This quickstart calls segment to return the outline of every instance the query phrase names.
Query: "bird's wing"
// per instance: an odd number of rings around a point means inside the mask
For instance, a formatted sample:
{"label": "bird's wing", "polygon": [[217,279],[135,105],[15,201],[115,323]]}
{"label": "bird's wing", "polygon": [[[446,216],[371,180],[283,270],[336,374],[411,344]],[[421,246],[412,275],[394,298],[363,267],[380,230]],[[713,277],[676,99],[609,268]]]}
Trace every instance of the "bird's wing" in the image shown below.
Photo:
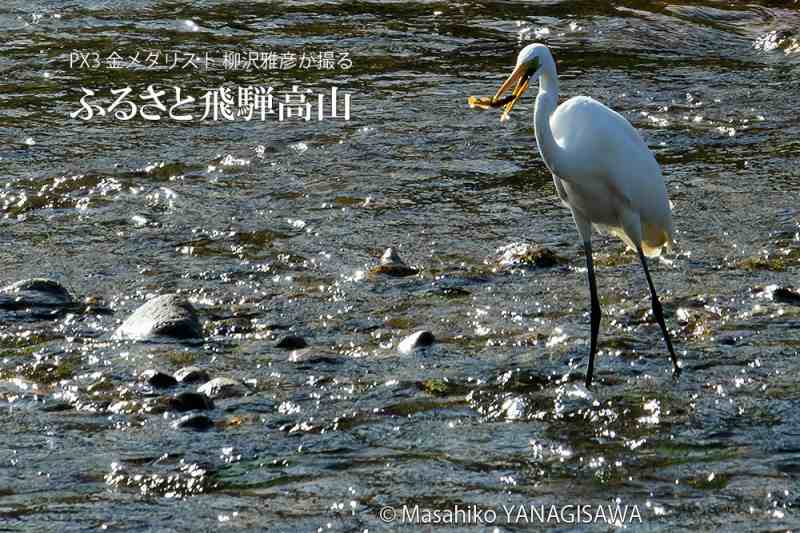
{"label": "bird's wing", "polygon": [[643,224],[658,224],[671,234],[669,202],[660,168],[652,153],[634,127],[622,116],[594,99],[579,96],[569,99],[558,107],[551,118],[551,128],[557,141],[566,151],[571,162],[570,176],[558,176],[576,188],[596,191],[601,189],[640,215]]}
{"label": "bird's wing", "polygon": [[[567,152],[576,170],[575,175],[562,177],[568,181],[586,179],[598,173],[612,174],[610,179],[620,179],[628,172],[647,174],[657,173],[660,178],[660,170],[650,151],[635,128],[621,115],[599,102],[589,97],[579,96],[570,99],[558,106],[550,121],[553,134],[557,141]],[[617,185],[623,192],[627,184],[621,180]]]}

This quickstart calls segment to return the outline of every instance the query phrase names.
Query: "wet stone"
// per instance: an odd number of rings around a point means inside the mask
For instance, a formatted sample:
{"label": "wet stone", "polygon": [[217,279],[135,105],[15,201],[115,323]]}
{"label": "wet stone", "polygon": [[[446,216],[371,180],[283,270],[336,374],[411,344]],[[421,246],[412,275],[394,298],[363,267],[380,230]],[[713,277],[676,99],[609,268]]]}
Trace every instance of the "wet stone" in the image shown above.
{"label": "wet stone", "polygon": [[13,309],[24,307],[34,307],[38,306],[47,307],[71,305],[75,302],[69,291],[58,282],[42,278],[26,279],[0,289],[0,308]]}
{"label": "wet stone", "polygon": [[197,410],[209,410],[214,408],[214,403],[212,399],[205,394],[196,392],[182,392],[171,397],[167,397],[164,402],[168,409],[175,411],[182,412]]}
{"label": "wet stone", "polygon": [[206,383],[198,388],[196,392],[204,394],[213,399],[217,399],[242,396],[249,392],[243,384],[233,379],[225,377],[218,377]]}
{"label": "wet stone", "polygon": [[239,317],[232,318],[215,321],[209,325],[210,334],[216,336],[227,336],[247,334],[253,331],[252,323],[249,318]]}
{"label": "wet stone", "polygon": [[520,243],[512,243],[497,250],[496,262],[502,267],[513,267],[524,266],[538,268],[551,268],[562,264],[567,263],[567,259],[558,255],[552,250],[548,248],[532,244]]}
{"label": "wet stone", "polygon": [[793,305],[800,306],[800,290],[795,288],[781,287],[776,289],[773,293],[773,299],[778,302]]}
{"label": "wet stone", "polygon": [[322,363],[333,364],[339,364],[344,360],[336,354],[316,348],[311,347],[302,349],[296,350],[290,353],[289,361],[294,363],[303,364],[318,364]]}
{"label": "wet stone", "polygon": [[304,338],[300,336],[291,335],[287,335],[280,339],[276,344],[277,348],[289,349],[294,350],[306,348],[308,345]]}
{"label": "wet stone", "polygon": [[151,299],[134,311],[117,329],[114,334],[114,338],[125,339],[143,340],[161,337],[166,337],[178,339],[202,338],[202,329],[196,311],[190,303],[178,295],[168,294]]}
{"label": "wet stone", "polygon": [[130,400],[122,400],[116,402],[112,404],[108,407],[108,411],[115,414],[132,414],[140,412],[143,406],[138,402]]}
{"label": "wet stone", "polygon": [[143,372],[140,376],[140,380],[155,388],[168,388],[177,385],[178,381],[172,376],[166,373],[151,369]]}
{"label": "wet stone", "polygon": [[435,338],[431,331],[423,330],[414,333],[404,338],[398,345],[398,351],[404,354],[408,354],[420,349],[427,348],[434,344]]}
{"label": "wet stone", "polygon": [[172,424],[173,428],[178,429],[190,429],[200,431],[208,430],[214,426],[214,422],[208,417],[204,415],[194,414],[190,414],[182,417]]}
{"label": "wet stone", "polygon": [[390,247],[386,249],[382,256],[381,256],[379,265],[371,269],[371,273],[376,274],[383,274],[396,277],[402,277],[414,275],[419,272],[415,269],[408,266],[394,249]]}
{"label": "wet stone", "polygon": [[190,366],[188,367],[184,367],[175,372],[174,377],[179,383],[186,384],[199,384],[209,382],[210,377],[207,371],[195,366]]}

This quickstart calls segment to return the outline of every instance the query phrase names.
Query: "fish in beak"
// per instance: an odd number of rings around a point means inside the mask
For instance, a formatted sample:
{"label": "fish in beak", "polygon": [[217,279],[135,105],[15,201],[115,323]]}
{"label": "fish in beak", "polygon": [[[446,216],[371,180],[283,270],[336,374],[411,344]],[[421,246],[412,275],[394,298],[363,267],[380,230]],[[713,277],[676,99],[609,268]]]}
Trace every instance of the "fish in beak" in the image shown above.
{"label": "fish in beak", "polygon": [[[530,77],[537,70],[529,65],[523,63],[516,66],[512,73],[504,82],[493,97],[481,97],[469,96],[468,103],[471,108],[476,108],[487,109],[504,107],[504,111],[501,117],[501,121],[508,120],[510,112],[517,101],[525,92],[529,85]],[[512,93],[504,97],[502,96],[514,85]]]}

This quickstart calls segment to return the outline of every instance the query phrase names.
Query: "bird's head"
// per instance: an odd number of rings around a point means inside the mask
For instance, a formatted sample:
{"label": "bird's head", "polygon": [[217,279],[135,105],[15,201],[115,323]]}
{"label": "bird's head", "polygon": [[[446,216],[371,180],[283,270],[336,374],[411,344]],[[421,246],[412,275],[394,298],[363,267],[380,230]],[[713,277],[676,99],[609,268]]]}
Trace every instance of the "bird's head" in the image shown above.
{"label": "bird's head", "polygon": [[[469,104],[473,107],[480,107],[486,109],[504,107],[504,111],[500,121],[507,120],[510,112],[517,101],[525,92],[529,85],[530,78],[537,75],[542,65],[550,55],[546,45],[535,43],[526,46],[519,52],[515,68],[509,76],[503,83],[492,98],[482,98],[470,97]],[[511,94],[503,96],[513,86]]]}

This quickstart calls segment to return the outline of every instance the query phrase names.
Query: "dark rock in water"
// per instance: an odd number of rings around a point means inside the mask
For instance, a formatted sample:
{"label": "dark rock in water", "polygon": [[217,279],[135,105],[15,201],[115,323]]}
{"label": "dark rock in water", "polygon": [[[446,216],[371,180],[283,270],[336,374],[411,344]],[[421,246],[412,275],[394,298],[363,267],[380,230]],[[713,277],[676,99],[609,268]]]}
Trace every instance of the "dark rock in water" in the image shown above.
{"label": "dark rock in water", "polygon": [[66,411],[74,409],[73,405],[67,402],[59,400],[54,401],[49,401],[45,402],[41,409],[45,412],[59,412]]}
{"label": "dark rock in water", "polygon": [[228,377],[218,377],[206,383],[197,389],[197,392],[205,394],[213,399],[217,399],[241,396],[245,395],[250,391],[241,383]]}
{"label": "dark rock in water", "polygon": [[74,299],[68,290],[56,281],[42,278],[31,278],[33,279],[23,280],[8,286],[0,290],[0,295],[13,298],[14,300],[27,305],[51,305],[55,306],[66,305],[74,303]]}
{"label": "dark rock in water", "polygon": [[787,304],[800,306],[800,292],[798,289],[792,288],[781,287],[776,289],[773,293],[773,299],[776,301]]}
{"label": "dark rock in water", "polygon": [[174,377],[178,382],[185,384],[195,384],[209,382],[210,377],[207,371],[195,366],[190,366],[188,367],[184,367],[175,372]]}
{"label": "dark rock in water", "polygon": [[408,354],[413,352],[416,350],[428,347],[434,344],[435,338],[431,332],[426,330],[422,330],[406,337],[398,344],[398,349],[401,353]]}
{"label": "dark rock in water", "polygon": [[380,259],[380,264],[372,269],[371,268],[371,273],[376,274],[383,274],[396,277],[403,277],[418,274],[417,270],[406,265],[399,255],[394,249],[390,247],[383,254]]}
{"label": "dark rock in water", "polygon": [[166,398],[165,403],[168,408],[175,411],[184,412],[194,410],[209,410],[214,408],[214,403],[212,399],[205,394],[194,392],[183,392],[174,396]]}
{"label": "dark rock in water", "polygon": [[720,344],[731,346],[735,346],[743,344],[748,338],[753,336],[753,331],[739,330],[737,331],[726,331],[721,333],[716,336],[717,340]]}
{"label": "dark rock in water", "polygon": [[143,372],[140,376],[140,380],[145,382],[149,385],[156,388],[166,388],[175,386],[178,382],[175,378],[170,375],[160,371],[151,369]]}
{"label": "dark rock in water", "polygon": [[296,350],[294,349],[301,349],[307,347],[307,343],[303,337],[292,335],[287,335],[279,340],[276,344],[276,347],[280,348]]}
{"label": "dark rock in water", "polygon": [[190,414],[182,417],[172,424],[173,428],[178,429],[189,429],[203,431],[210,429],[214,426],[214,422],[208,417],[204,415],[194,414]]}
{"label": "dark rock in water", "polygon": [[10,311],[31,310],[35,318],[48,318],[58,314],[61,308],[77,304],[69,291],[56,281],[40,278],[34,278],[15,283],[0,289],[0,309]]}
{"label": "dark rock in water", "polygon": [[560,256],[548,248],[524,243],[514,243],[498,249],[496,261],[501,267],[510,267],[525,266],[539,268],[548,268],[560,265],[566,263],[567,259]]}
{"label": "dark rock in water", "polygon": [[180,296],[173,294],[167,294],[151,299],[134,311],[117,329],[114,334],[114,338],[142,340],[158,337],[168,337],[178,339],[202,338],[202,329],[195,310],[191,304]]}

